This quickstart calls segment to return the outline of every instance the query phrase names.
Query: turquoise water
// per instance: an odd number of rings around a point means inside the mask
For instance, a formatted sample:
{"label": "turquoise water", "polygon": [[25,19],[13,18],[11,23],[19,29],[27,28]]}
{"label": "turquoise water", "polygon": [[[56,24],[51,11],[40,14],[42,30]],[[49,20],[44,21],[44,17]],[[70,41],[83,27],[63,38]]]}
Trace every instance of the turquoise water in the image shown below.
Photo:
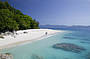
{"label": "turquoise water", "polygon": [[[1,51],[1,53],[11,53],[14,57],[14,59],[89,59],[87,55],[89,52],[90,54],[90,32],[88,31],[89,32],[85,31],[71,31],[73,32],[59,33],[51,37],[46,38],[42,40],[41,40],[31,43],[20,46],[17,46],[17,47],[6,50]],[[52,47],[55,43],[56,44],[57,43],[72,43],[82,47],[86,49],[86,50],[79,53],[76,53],[72,52],[59,49],[56,49]],[[65,37],[70,37],[68,38],[63,38]]]}

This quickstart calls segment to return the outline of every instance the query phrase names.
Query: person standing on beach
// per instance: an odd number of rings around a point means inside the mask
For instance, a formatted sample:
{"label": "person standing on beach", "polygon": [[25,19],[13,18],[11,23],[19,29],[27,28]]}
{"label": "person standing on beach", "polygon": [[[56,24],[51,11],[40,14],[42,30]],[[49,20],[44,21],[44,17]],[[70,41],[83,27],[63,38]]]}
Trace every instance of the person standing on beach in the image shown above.
{"label": "person standing on beach", "polygon": [[45,35],[49,34],[47,33],[46,31]]}

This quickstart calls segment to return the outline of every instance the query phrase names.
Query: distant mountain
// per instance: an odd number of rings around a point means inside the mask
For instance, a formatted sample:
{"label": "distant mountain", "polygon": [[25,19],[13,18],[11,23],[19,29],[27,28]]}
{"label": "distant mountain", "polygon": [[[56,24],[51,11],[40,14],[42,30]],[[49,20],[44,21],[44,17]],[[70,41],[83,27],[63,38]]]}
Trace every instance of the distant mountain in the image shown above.
{"label": "distant mountain", "polygon": [[74,25],[72,26],[60,25],[40,25],[40,28],[48,29],[46,28],[51,29],[55,29],[68,30],[90,30],[90,26],[84,26],[76,25],[78,26]]}

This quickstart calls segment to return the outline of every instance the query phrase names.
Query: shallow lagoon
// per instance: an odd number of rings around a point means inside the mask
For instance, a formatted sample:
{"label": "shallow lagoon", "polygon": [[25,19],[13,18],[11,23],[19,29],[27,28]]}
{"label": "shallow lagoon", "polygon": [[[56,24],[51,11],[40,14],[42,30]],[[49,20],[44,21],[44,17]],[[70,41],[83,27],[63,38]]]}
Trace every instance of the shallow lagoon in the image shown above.
{"label": "shallow lagoon", "polygon": [[[6,50],[0,51],[3,53],[11,53],[14,57],[14,59],[88,59],[88,55],[86,54],[90,53],[90,43],[89,45],[90,41],[90,32],[84,31],[71,31],[73,32],[68,33],[70,32],[63,33],[59,33],[51,37],[46,38],[42,40],[41,40],[31,43],[20,46],[18,46],[14,48]],[[70,43],[75,44],[82,47],[86,49],[86,50],[79,53],[69,52],[71,51],[66,51],[59,49],[55,49],[51,47],[55,44],[57,43]],[[65,38],[66,37],[68,38]]]}

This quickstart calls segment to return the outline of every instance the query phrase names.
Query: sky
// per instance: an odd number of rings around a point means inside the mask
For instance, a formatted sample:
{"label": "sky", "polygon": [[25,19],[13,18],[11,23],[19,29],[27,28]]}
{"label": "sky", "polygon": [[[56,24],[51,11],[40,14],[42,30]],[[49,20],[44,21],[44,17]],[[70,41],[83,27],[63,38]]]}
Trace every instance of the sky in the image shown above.
{"label": "sky", "polygon": [[50,24],[53,25],[87,25],[85,26],[90,25],[90,0],[8,0],[8,1],[12,6],[14,5],[16,9],[18,9],[25,14],[31,16],[32,18],[37,20],[38,22],[39,20],[40,25]]}

